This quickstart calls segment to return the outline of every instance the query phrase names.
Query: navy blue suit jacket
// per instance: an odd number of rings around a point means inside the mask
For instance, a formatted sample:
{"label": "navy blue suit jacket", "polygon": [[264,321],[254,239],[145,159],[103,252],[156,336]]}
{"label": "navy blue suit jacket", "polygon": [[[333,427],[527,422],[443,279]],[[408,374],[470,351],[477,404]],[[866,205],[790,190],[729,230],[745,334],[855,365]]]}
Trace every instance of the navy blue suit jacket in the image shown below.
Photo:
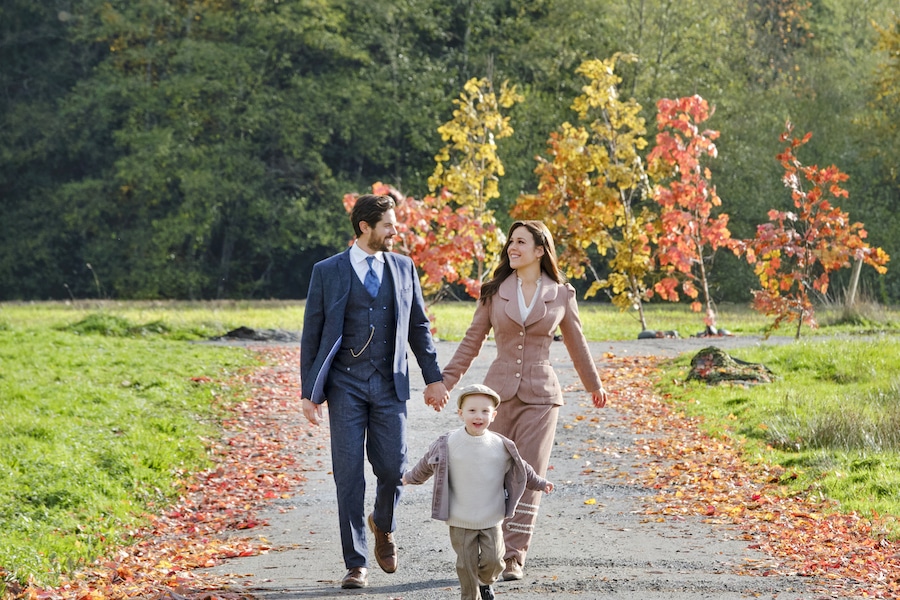
{"label": "navy blue suit jacket", "polygon": [[[305,310],[301,342],[301,381],[303,397],[319,404],[327,400],[324,388],[333,357],[340,348],[344,324],[344,315],[350,291],[351,278],[357,276],[352,267],[348,250],[314,264]],[[405,401],[410,398],[409,370],[407,349],[412,350],[422,371],[425,383],[429,384],[442,379],[430,330],[431,324],[427,316],[417,272],[411,258],[392,252],[385,252],[384,256],[393,280],[395,296],[396,318],[395,353],[392,367],[394,383],[398,398]]]}

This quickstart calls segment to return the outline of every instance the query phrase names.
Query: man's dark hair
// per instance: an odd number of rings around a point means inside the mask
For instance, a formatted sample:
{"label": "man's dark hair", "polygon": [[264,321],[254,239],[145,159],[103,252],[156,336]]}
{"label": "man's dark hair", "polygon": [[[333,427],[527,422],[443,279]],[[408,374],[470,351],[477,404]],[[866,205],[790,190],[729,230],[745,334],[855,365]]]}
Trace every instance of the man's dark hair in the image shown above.
{"label": "man's dark hair", "polygon": [[360,236],[362,232],[359,224],[364,221],[373,227],[379,222],[387,211],[395,207],[395,202],[390,196],[382,195],[364,194],[366,195],[359,196],[351,212],[350,218],[356,235]]}

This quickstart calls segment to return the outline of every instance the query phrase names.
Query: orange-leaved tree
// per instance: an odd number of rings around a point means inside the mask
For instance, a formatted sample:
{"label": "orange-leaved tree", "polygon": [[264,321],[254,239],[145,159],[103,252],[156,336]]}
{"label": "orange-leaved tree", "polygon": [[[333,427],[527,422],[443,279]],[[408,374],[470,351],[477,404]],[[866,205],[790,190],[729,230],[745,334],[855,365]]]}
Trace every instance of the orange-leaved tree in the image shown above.
{"label": "orange-leaved tree", "polygon": [[[616,62],[637,60],[633,55],[616,54],[608,60],[587,60],[575,71],[588,79],[572,106],[586,126],[575,126],[565,122],[558,131],[551,134],[547,143],[549,159],[540,157],[535,172],[540,176],[537,193],[520,195],[512,212],[513,217],[543,220],[557,240],[557,247],[562,248],[560,260],[569,278],[581,278],[589,268],[595,280],[585,296],[590,297],[603,289],[620,309],[636,309],[642,329],[647,329],[643,303],[652,293],[647,280],[653,269],[651,248],[656,234],[654,213],[647,206],[649,195],[647,179],[639,152],[647,146],[645,122],[639,115],[641,107],[634,99],[620,100],[618,89],[621,79],[615,72]],[[602,257],[608,256],[608,273],[602,279],[588,252],[592,245]]]}
{"label": "orange-leaved tree", "polygon": [[796,150],[811,140],[811,132],[800,138],[792,137],[793,125],[788,121],[780,138],[782,142],[789,141],[788,146],[777,157],[785,171],[783,180],[791,195],[796,212],[769,210],[769,222],[759,225],[754,238],[744,242],[748,263],[753,264],[762,288],[753,292],[753,305],[756,310],[776,318],[767,329],[767,334],[783,323],[797,322],[795,337],[799,338],[803,323],[817,327],[811,293],[827,294],[831,272],[849,266],[852,258],[873,266],[880,273],[884,274],[889,257],[881,248],[873,248],[863,240],[868,236],[861,222],[851,223],[848,214],[832,204],[831,199],[848,198],[848,192],[840,185],[849,177],[833,165],[823,169],[815,165],[804,166],[796,156]]}
{"label": "orange-leaved tree", "polygon": [[[680,300],[678,289],[695,301],[690,305],[694,312],[706,308],[705,322],[708,327],[716,327],[716,315],[709,289],[709,272],[716,249],[735,247],[728,229],[728,214],[714,212],[722,203],[710,181],[711,172],[702,162],[705,157],[717,157],[715,141],[720,133],[714,130],[701,130],[700,125],[713,114],[706,100],[696,95],[676,99],[662,99],[658,101],[656,145],[648,156],[648,174],[654,182],[653,197],[660,206],[661,233],[658,240],[657,257],[663,276],[653,288],[661,298],[672,301]],[[702,294],[703,304],[696,299]]]}

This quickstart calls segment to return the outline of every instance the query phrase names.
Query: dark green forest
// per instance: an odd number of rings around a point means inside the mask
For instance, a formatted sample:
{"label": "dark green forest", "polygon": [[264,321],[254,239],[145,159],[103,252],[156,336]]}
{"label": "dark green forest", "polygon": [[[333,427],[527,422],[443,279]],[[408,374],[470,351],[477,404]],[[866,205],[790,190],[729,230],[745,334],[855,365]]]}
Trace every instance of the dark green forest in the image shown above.
{"label": "dark green forest", "polygon": [[[641,104],[652,144],[657,99],[699,94],[716,108],[707,125],[721,133],[711,173],[734,237],[749,238],[771,210],[792,207],[777,160],[786,119],[813,137],[800,156],[806,164],[835,165],[850,176],[842,208],[867,227],[870,245],[883,247],[894,259],[884,277],[863,268],[863,290],[872,300],[897,304],[900,298],[900,149],[900,11],[893,0],[145,0],[3,0],[0,15],[0,301],[87,298],[146,299],[304,298],[312,264],[344,247],[353,233],[340,199],[347,192],[367,192],[379,180],[419,199],[429,193],[427,182],[442,141],[436,129],[449,119],[464,82],[474,77],[515,84],[525,99],[509,111],[515,134],[498,142],[506,171],[494,209],[504,227],[518,194],[536,189],[535,156],[543,154],[549,133],[576,117],[570,107],[584,82],[575,72],[582,60],[636,53],[638,62],[622,64],[620,93]],[[747,263],[727,253],[718,255],[712,277],[717,301],[746,301],[756,281]],[[834,277],[833,290],[847,283],[849,268]]]}

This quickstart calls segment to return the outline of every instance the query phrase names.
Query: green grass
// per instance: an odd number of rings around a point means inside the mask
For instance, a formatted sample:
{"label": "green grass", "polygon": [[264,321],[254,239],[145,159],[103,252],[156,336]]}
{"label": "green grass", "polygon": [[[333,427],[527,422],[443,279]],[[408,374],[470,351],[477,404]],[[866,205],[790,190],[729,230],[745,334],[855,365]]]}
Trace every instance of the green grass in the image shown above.
{"label": "green grass", "polygon": [[[292,330],[300,330],[302,326],[304,302],[300,301],[226,301],[204,302],[176,301],[139,301],[127,302],[105,301],[80,301],[73,303],[65,302],[0,303],[0,331],[8,322],[26,323],[33,327],[58,327],[74,323],[95,314],[113,320],[120,317],[137,329],[133,334],[138,335],[157,333],[167,333],[166,338],[180,340],[197,340],[218,336],[242,325],[253,328],[272,328]],[[153,332],[156,327],[163,327],[169,331]]]}
{"label": "green grass", "polygon": [[[155,511],[178,496],[181,475],[207,466],[207,447],[203,439],[218,435],[217,385],[193,382],[192,378],[205,376],[222,380],[251,361],[243,350],[188,344],[176,340],[197,335],[193,326],[183,328],[152,320],[143,325],[104,312],[85,315],[60,307],[38,309],[4,305],[0,311],[0,541],[0,565],[12,578],[52,584],[59,574],[87,564],[111,546],[127,540],[127,534],[148,511]],[[74,319],[50,317],[51,313]]]}
{"label": "green grass", "polygon": [[[120,317],[137,330],[123,334],[139,336],[161,333],[169,339],[196,340],[219,336],[240,326],[298,331],[302,328],[304,301],[218,301],[204,302],[170,301],[119,302],[111,301],[81,301],[74,303],[0,303],[0,331],[4,326],[6,315],[34,326],[56,327],[76,322],[92,315],[100,315],[113,321]],[[860,311],[845,311],[842,307],[828,306],[819,309],[818,317],[821,327],[815,330],[803,326],[802,338],[824,335],[888,332],[900,332],[900,310],[865,304]],[[593,341],[635,339],[641,328],[635,311],[622,311],[608,304],[581,301],[579,310],[586,337]],[[648,329],[676,330],[681,337],[688,337],[705,329],[702,314],[691,312],[684,304],[657,303],[644,306]],[[461,341],[475,309],[475,301],[462,302],[444,302],[430,306],[439,339]],[[718,307],[718,326],[736,334],[762,335],[771,319],[752,310],[746,305],[723,304]],[[772,333],[779,336],[794,336],[794,325],[788,325]]]}
{"label": "green grass", "polygon": [[[805,325],[801,332],[801,338],[844,334],[853,335],[883,332],[900,332],[900,310],[870,306],[859,312],[847,311],[840,307],[822,307],[817,316],[821,327],[814,330]],[[641,328],[636,311],[622,311],[608,304],[581,302],[578,309],[587,340],[598,341],[635,339]],[[689,337],[703,331],[705,327],[702,314],[692,312],[684,305],[658,303],[645,305],[645,318],[648,329],[675,330],[682,337]],[[444,302],[431,307],[438,335],[442,340],[461,341],[475,308],[474,302]],[[772,319],[753,311],[746,305],[723,304],[718,307],[718,326],[736,335],[763,335]],[[771,335],[794,337],[795,323],[773,331]]]}
{"label": "green grass", "polygon": [[[870,516],[874,514],[900,516],[900,337],[892,335],[861,339],[846,338],[832,339],[816,338],[791,344],[734,350],[731,356],[767,365],[779,377],[774,383],[745,388],[732,386],[707,386],[702,383],[667,384],[664,391],[672,393],[676,403],[692,415],[702,415],[704,426],[714,435],[728,435],[740,441],[749,460],[780,465],[797,477],[785,481],[792,493],[809,493],[839,501],[842,509]],[[674,362],[661,380],[684,382],[689,366],[690,355]]]}

